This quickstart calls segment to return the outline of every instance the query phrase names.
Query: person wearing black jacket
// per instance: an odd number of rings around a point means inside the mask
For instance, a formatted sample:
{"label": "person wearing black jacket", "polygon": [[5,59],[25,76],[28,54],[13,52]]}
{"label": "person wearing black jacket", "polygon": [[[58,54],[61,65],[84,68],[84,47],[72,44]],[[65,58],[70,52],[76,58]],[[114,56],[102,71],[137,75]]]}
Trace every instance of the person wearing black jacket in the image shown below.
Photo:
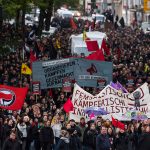
{"label": "person wearing black jacket", "polygon": [[68,131],[63,129],[62,131],[61,129],[61,136],[55,148],[53,149],[56,150],[69,150],[69,141],[70,143],[69,138],[69,132]]}
{"label": "person wearing black jacket", "polygon": [[143,132],[139,138],[138,145],[138,150],[150,150],[150,129],[149,125],[144,125],[143,128]]}
{"label": "person wearing black jacket", "polygon": [[15,131],[11,131],[9,137],[5,140],[2,150],[21,150],[21,147],[19,143],[16,138],[16,134]]}
{"label": "person wearing black jacket", "polygon": [[70,150],[81,150],[82,148],[81,142],[79,136],[78,137],[78,133],[76,129],[77,128],[72,128],[70,124],[68,123],[66,127],[68,132],[69,132],[70,136],[69,149]]}
{"label": "person wearing black jacket", "polygon": [[100,134],[97,136],[96,141],[96,150],[110,150],[111,148],[111,146],[109,138],[107,134],[107,130],[105,126],[102,126],[101,129]]}
{"label": "person wearing black jacket", "polygon": [[50,126],[50,121],[48,120],[45,124],[45,126],[41,129],[40,134],[40,138],[42,150],[52,150],[52,144],[54,144],[54,136],[52,128]]}
{"label": "person wearing black jacket", "polygon": [[85,138],[85,142],[86,148],[84,149],[89,150],[95,150],[96,148],[96,138],[98,134],[97,130],[96,129],[94,122],[92,125],[91,123],[90,129],[87,133]]}
{"label": "person wearing black jacket", "polygon": [[120,129],[119,133],[116,135],[115,144],[115,146],[116,150],[128,150],[128,144],[129,142],[128,137],[129,139],[128,135],[124,130]]}
{"label": "person wearing black jacket", "polygon": [[110,126],[107,130],[109,139],[110,141],[111,146],[111,150],[115,150],[114,142],[115,140],[115,136],[113,132],[113,130]]}

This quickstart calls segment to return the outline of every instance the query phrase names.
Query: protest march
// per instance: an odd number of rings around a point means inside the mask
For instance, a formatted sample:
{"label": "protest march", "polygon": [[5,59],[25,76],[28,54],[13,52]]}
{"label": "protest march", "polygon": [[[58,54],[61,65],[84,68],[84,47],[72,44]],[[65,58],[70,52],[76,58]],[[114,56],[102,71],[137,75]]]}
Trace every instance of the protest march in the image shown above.
{"label": "protest march", "polygon": [[[110,27],[102,28],[102,23],[96,23],[95,20],[76,19],[62,18],[57,17],[53,19],[52,24],[57,23],[56,30],[52,35],[38,37],[37,30],[39,29],[34,25],[25,25],[24,30],[20,29],[16,30],[15,25],[6,22],[2,27],[0,34],[0,39],[1,43],[5,43],[13,38],[17,45],[9,51],[7,45],[5,44],[6,52],[0,54],[0,150],[150,150],[150,49],[150,33],[145,33],[136,23],[129,26],[122,24],[118,25],[118,19],[113,19],[116,21],[107,20]],[[105,12],[107,13],[111,15],[111,10]],[[24,36],[22,41],[22,34]]]}

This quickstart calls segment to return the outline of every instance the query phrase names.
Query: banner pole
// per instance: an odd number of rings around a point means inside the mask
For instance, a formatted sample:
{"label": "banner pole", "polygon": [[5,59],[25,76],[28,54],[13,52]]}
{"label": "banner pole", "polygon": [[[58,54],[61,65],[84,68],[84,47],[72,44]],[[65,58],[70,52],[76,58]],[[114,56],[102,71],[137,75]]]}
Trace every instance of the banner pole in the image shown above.
{"label": "banner pole", "polygon": [[37,94],[35,94],[36,102],[37,104]]}

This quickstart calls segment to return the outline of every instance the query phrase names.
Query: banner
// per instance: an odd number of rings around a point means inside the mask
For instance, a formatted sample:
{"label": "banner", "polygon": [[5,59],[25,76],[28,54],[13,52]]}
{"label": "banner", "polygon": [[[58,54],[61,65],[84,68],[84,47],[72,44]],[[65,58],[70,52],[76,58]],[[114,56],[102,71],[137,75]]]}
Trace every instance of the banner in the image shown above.
{"label": "banner", "polygon": [[4,85],[0,85],[0,108],[8,110],[19,110],[21,109],[25,99],[28,89],[29,88],[23,87],[25,88],[18,88]]}
{"label": "banner", "polygon": [[38,82],[32,82],[32,93],[35,95],[39,95],[41,93],[40,86],[40,82],[36,81]]}
{"label": "banner", "polygon": [[112,65],[113,67],[112,62],[104,62],[89,60],[83,59],[79,59],[74,71],[75,79],[78,85],[85,87],[97,87],[97,80],[103,80],[105,83],[105,85],[108,85],[112,79],[112,69],[113,71],[112,67]]}
{"label": "banner", "polygon": [[150,12],[150,0],[144,0],[144,6],[143,4],[144,7],[143,8],[145,12]]}
{"label": "banner", "polygon": [[95,87],[97,87],[97,80],[103,79],[106,83],[106,85],[109,84],[112,79],[112,62],[105,62],[93,61],[80,58],[68,58],[70,59],[66,59],[51,61],[45,61],[35,62],[32,64],[33,76],[33,81],[40,81],[41,85],[41,89],[53,88],[62,87],[63,79],[66,78],[66,77],[76,81],[80,86]]}
{"label": "banner", "polygon": [[64,77],[63,82],[62,88],[63,92],[71,92],[72,86],[72,82],[69,78],[65,78]]}
{"label": "banner", "polygon": [[[74,90],[72,99],[73,107],[74,105],[74,109],[71,113],[70,111],[70,119],[75,119],[75,121],[79,121],[81,117],[89,118],[88,117],[84,112],[84,109],[90,107],[99,107],[103,108],[111,115],[119,116],[123,114],[130,108],[135,107],[135,101],[133,95],[136,91],[139,91],[140,95],[139,100],[140,104],[140,108],[139,106],[138,109],[146,114],[149,112],[148,106],[149,102],[148,101],[150,98],[149,92],[148,90],[147,83],[144,84],[144,85],[139,88],[134,92],[132,94],[128,93],[123,93],[115,89],[109,85],[104,88],[98,95],[94,96],[86,91],[76,84],[75,83]],[[115,118],[118,119],[120,118]]]}
{"label": "banner", "polygon": [[33,77],[33,81],[40,81],[41,85],[41,89],[53,88],[62,87],[62,83],[64,78],[67,77],[71,78],[69,79],[74,79],[74,66],[76,65],[76,61],[78,60],[71,58],[67,59],[65,59],[50,61],[46,61],[34,62],[32,65]]}

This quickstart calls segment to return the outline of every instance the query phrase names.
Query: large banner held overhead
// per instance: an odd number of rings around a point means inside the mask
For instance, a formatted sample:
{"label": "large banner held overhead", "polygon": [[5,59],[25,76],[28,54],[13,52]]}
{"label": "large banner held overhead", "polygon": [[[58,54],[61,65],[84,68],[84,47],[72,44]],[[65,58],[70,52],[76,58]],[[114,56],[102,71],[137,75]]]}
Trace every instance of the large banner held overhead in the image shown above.
{"label": "large banner held overhead", "polygon": [[78,85],[83,86],[93,87],[97,87],[97,80],[103,80],[105,83],[106,84],[102,86],[105,86],[110,83],[111,80],[112,82],[112,62],[107,62],[93,61],[80,58],[70,58],[66,59],[50,61],[46,61],[34,62],[32,67],[33,73],[33,81],[40,81],[41,85],[41,89],[53,88],[62,87],[63,79],[66,78],[66,77],[72,79],[70,80],[75,80]]}
{"label": "large banner held overhead", "polygon": [[40,81],[41,85],[41,89],[54,88],[58,87],[62,87],[62,83],[64,78],[67,77],[71,79],[74,79],[74,67],[76,64],[77,59],[70,58],[68,59],[57,60],[51,61],[43,61],[35,62],[32,64],[33,76],[33,81]]}
{"label": "large banner held overhead", "polygon": [[115,89],[109,85],[104,88],[98,95],[94,96],[86,91],[76,84],[75,83],[74,90],[72,99],[73,107],[74,105],[74,109],[71,113],[70,111],[70,119],[74,119],[78,122],[82,116],[83,117],[88,118],[88,116],[84,113],[84,109],[90,107],[99,107],[103,108],[112,115],[119,116],[123,114],[130,108],[131,108],[135,107],[136,103],[135,99],[133,95],[138,91],[140,96],[139,97],[139,107],[138,105],[139,110],[145,113],[146,115],[149,111],[149,108],[148,108],[150,97],[148,89],[147,83],[146,83],[143,85],[134,92],[132,94],[128,93],[123,93]]}
{"label": "large banner held overhead", "polygon": [[109,84],[112,79],[112,70],[113,72],[112,67],[112,62],[104,62],[89,60],[83,59],[79,59],[78,61],[78,65],[75,66],[74,75],[75,75],[75,79],[78,85],[85,87],[97,87],[97,82],[98,80],[102,80],[106,83],[105,84],[101,86],[105,86]]}

